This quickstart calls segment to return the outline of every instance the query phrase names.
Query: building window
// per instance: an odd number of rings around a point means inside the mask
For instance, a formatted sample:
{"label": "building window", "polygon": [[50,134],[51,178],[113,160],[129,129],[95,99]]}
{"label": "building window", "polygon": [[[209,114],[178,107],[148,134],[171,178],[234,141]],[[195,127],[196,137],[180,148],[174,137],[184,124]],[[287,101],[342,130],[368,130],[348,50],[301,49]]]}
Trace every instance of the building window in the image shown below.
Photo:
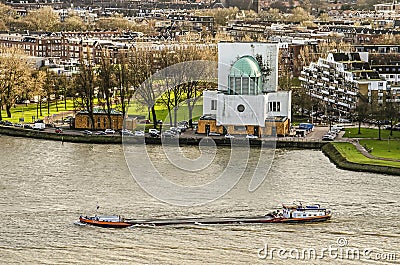
{"label": "building window", "polygon": [[273,102],[269,102],[268,111],[273,112],[279,112],[281,111],[281,107],[280,102],[275,102],[275,101]]}
{"label": "building window", "polygon": [[234,126],[234,130],[237,131],[246,131],[246,129],[247,131],[246,126]]}
{"label": "building window", "polygon": [[255,79],[256,79],[255,77],[251,77],[250,80],[250,90],[249,94],[251,95],[255,95],[256,93],[256,84]]}
{"label": "building window", "polygon": [[241,84],[242,86],[241,82],[242,78],[238,77],[236,77],[235,80],[234,94],[241,94]]}
{"label": "building window", "polygon": [[217,100],[211,100],[211,110],[217,110]]}
{"label": "building window", "polygon": [[245,95],[250,94],[249,91],[249,78],[245,77],[243,77],[242,80],[242,94]]}

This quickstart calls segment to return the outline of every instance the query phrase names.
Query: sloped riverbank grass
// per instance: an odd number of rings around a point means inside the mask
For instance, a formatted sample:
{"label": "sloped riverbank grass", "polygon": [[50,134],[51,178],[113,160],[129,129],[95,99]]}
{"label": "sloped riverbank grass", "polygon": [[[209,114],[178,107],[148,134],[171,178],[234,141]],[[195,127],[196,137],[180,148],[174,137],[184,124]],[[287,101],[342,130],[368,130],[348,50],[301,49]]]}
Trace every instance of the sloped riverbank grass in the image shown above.
{"label": "sloped riverbank grass", "polygon": [[340,168],[348,170],[357,171],[370,172],[382,174],[400,175],[400,162],[388,161],[367,158],[357,150],[355,146],[350,143],[338,142],[334,143],[330,143],[323,146],[322,149],[323,153],[328,156],[331,160],[333,162]]}
{"label": "sloped riverbank grass", "polygon": [[389,158],[389,159],[400,160],[400,140],[394,140],[390,139],[384,140],[376,140],[366,139],[364,140],[360,140],[359,143],[367,149],[370,150],[370,154],[376,157]]}

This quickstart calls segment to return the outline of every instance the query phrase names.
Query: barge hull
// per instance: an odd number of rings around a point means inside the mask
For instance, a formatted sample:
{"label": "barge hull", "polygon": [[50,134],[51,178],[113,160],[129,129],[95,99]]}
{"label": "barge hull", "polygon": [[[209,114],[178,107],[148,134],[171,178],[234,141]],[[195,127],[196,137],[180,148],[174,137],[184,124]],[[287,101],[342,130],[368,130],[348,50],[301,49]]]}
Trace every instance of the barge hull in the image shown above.
{"label": "barge hull", "polygon": [[126,221],[133,225],[161,226],[174,225],[197,225],[201,224],[205,225],[220,224],[252,224],[275,223],[298,223],[319,222],[328,221],[331,217],[331,215],[325,215],[327,216],[322,216],[303,218],[281,218],[259,217],[249,217],[251,218],[243,217],[237,217],[233,218],[229,217],[213,218],[196,218],[174,219],[156,219],[146,220],[126,219]]}

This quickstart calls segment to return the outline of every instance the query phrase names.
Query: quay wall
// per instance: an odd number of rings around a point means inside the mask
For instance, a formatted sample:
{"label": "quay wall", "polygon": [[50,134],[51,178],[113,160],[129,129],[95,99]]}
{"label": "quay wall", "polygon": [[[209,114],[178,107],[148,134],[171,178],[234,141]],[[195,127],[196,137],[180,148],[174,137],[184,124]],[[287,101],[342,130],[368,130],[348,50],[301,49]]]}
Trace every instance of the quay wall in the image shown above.
{"label": "quay wall", "polygon": [[121,144],[121,137],[116,137],[100,136],[102,135],[96,136],[91,136],[75,134],[69,134],[61,133],[59,134],[51,132],[42,131],[27,129],[18,128],[12,127],[0,126],[0,134],[5,135],[19,137],[23,137],[41,139],[59,141],[65,142],[84,143],[107,144]]}
{"label": "quay wall", "polygon": [[[51,132],[42,131],[12,127],[4,126],[0,126],[0,134],[19,137],[24,137],[58,141],[80,143],[105,144],[121,144],[123,139],[123,142],[128,144],[143,143],[143,138],[137,137],[122,137],[118,135],[113,136],[93,135],[74,134],[62,133],[59,134]],[[276,148],[316,149],[320,149],[326,143],[317,141],[289,140],[287,141],[279,140],[275,142],[264,141],[264,143],[271,147],[276,146]],[[213,142],[218,146],[231,146],[231,142],[230,139],[220,138],[206,139],[208,138],[186,137],[179,137],[179,145],[198,145],[203,138],[203,143],[207,144],[207,140],[211,143]],[[236,145],[248,145],[256,147],[260,147],[263,141],[260,139],[242,139],[244,140],[235,139]],[[145,137],[146,144],[162,144],[161,138]],[[163,144],[174,143],[176,142],[173,140],[165,139]]]}

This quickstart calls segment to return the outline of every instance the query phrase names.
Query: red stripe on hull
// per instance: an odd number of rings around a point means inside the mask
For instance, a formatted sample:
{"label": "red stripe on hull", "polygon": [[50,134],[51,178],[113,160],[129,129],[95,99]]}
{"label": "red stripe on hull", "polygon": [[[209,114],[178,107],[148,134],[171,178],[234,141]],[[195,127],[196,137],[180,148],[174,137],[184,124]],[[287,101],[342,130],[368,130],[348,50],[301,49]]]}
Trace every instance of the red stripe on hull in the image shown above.
{"label": "red stripe on hull", "polygon": [[128,227],[133,225],[131,223],[123,222],[114,222],[100,221],[83,218],[80,218],[80,222],[83,223],[95,226],[111,228],[123,228]]}

